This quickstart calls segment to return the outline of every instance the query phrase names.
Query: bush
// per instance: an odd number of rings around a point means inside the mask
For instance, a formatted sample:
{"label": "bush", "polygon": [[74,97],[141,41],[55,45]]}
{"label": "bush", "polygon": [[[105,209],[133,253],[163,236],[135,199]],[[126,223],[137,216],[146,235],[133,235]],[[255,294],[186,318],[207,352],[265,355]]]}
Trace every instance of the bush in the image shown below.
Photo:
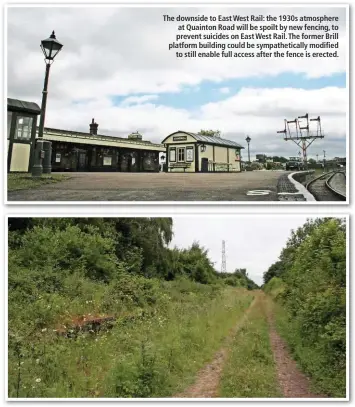
{"label": "bush", "polygon": [[307,224],[292,235],[278,265],[277,270],[283,270],[279,277],[272,277],[265,285],[264,289],[272,296],[282,300],[287,314],[283,319],[284,325],[281,329],[288,341],[292,346],[296,358],[307,373],[312,376],[321,391],[335,397],[345,397],[346,385],[346,237],[345,226],[341,220],[330,218]]}

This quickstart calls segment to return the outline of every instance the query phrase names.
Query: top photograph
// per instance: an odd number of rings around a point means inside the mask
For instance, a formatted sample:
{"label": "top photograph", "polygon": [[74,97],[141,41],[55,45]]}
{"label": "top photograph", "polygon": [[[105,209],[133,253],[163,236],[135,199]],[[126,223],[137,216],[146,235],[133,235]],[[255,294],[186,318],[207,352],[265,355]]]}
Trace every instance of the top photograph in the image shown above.
{"label": "top photograph", "polygon": [[118,203],[259,204],[349,204],[349,176],[347,166],[349,145],[349,5],[206,6],[84,6],[7,6],[5,10],[5,81],[7,112],[7,160],[5,204],[44,203],[48,204],[105,202]]}

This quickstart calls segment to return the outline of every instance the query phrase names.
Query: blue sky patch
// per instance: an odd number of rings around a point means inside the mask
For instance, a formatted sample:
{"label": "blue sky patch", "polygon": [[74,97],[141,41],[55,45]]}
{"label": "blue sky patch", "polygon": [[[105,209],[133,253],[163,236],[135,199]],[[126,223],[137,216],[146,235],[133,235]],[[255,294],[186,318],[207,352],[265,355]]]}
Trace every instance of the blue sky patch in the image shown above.
{"label": "blue sky patch", "polygon": [[[237,93],[243,88],[295,88],[309,90],[318,89],[326,87],[335,87],[346,88],[346,73],[335,74],[327,77],[309,78],[302,74],[284,73],[276,76],[271,76],[240,78],[227,80],[220,82],[204,81],[196,86],[184,86],[180,92],[173,92],[161,93],[157,99],[146,102],[154,104],[186,109],[197,108],[207,103],[212,103],[224,100]],[[119,105],[128,97],[133,94],[125,96],[114,96],[112,99],[114,105]],[[139,96],[148,95],[145,93],[140,94],[134,94],[134,96]]]}

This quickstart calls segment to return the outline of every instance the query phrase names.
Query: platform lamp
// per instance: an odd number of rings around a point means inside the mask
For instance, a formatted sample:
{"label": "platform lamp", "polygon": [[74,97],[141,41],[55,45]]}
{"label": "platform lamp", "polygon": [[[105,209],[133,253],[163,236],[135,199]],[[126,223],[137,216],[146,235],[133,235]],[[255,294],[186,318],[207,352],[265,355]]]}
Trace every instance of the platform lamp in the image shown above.
{"label": "platform lamp", "polygon": [[248,135],[246,138],[247,139],[245,139],[248,145],[248,162],[250,165],[250,149],[249,147],[251,139]]}
{"label": "platform lamp", "polygon": [[41,176],[42,173],[49,174],[51,173],[51,142],[43,139],[47,97],[48,91],[48,84],[50,67],[53,62],[55,57],[59,53],[63,46],[56,38],[54,30],[49,38],[41,41],[41,48],[45,58],[46,68],[44,84],[42,95],[42,99],[40,121],[38,135],[35,146],[34,155],[34,164],[32,168],[32,176]]}

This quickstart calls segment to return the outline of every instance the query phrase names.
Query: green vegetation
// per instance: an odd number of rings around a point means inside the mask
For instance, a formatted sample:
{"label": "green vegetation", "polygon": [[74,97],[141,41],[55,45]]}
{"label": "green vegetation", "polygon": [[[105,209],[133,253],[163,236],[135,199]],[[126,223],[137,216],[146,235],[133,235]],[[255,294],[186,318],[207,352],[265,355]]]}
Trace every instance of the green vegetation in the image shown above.
{"label": "green vegetation", "polygon": [[197,134],[201,135],[206,136],[221,137],[221,131],[219,130],[205,130],[201,129]]}
{"label": "green vegetation", "polygon": [[172,236],[172,220],[168,218],[10,218],[9,223],[9,274],[8,278],[9,320],[8,378],[9,397],[171,397],[192,382],[196,373],[217,351],[225,337],[249,305],[253,297],[251,291],[226,284],[213,268],[205,250],[196,243],[189,249],[168,249]]}
{"label": "green vegetation", "polygon": [[266,299],[260,293],[256,299],[255,303],[251,308],[244,323],[241,326],[235,336],[232,344],[230,354],[222,375],[219,394],[219,397],[230,398],[275,398],[282,397],[278,385],[275,365],[272,352],[269,341],[269,329],[265,311],[266,307]]}
{"label": "green vegetation", "polygon": [[57,174],[43,175],[40,177],[32,177],[32,175],[27,173],[9,173],[7,176],[7,187],[8,191],[12,191],[19,190],[36,188],[42,185],[56,183],[66,180],[70,178],[70,176],[61,174]]}
{"label": "green vegetation", "polygon": [[264,290],[279,300],[276,308],[276,324],[280,333],[287,341],[298,363],[306,373],[310,375],[317,390],[333,397],[345,397],[346,391],[346,230],[344,222],[340,219],[324,218],[310,221],[293,233],[282,252],[278,262],[271,266],[264,276],[265,285]]}
{"label": "green vegetation", "polygon": [[247,269],[237,269],[232,273],[219,273],[218,276],[220,278],[224,281],[225,284],[236,287],[243,287],[249,289],[247,290],[252,290],[260,288],[248,277]]}
{"label": "green vegetation", "polygon": [[267,294],[268,294],[275,300],[281,299],[283,294],[285,290],[286,285],[285,284],[281,278],[275,276],[265,285],[264,290]]}

